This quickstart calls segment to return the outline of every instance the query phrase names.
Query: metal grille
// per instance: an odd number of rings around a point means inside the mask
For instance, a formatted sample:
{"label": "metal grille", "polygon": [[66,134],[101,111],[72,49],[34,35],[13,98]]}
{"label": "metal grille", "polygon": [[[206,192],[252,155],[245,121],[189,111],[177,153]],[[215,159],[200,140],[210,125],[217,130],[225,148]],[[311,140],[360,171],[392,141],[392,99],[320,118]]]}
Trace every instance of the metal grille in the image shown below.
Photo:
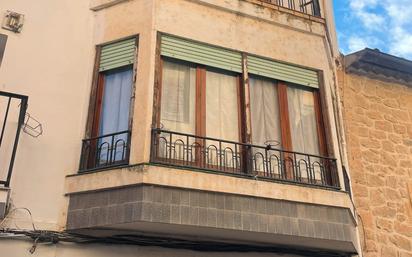
{"label": "metal grille", "polygon": [[201,169],[252,177],[283,181],[293,183],[314,185],[336,189],[340,189],[336,160],[337,159],[303,153],[288,151],[267,146],[260,146],[217,139],[206,137],[202,137],[159,129],[152,129],[151,156],[151,162],[153,163]]}
{"label": "metal grille", "polygon": [[3,121],[1,125],[0,142],[0,185],[3,185],[7,187],[10,185],[11,178],[17,151],[21,128],[24,123],[28,100],[28,96],[1,91],[0,92],[0,112],[3,117]]}
{"label": "metal grille", "polygon": [[94,169],[98,169],[117,166],[124,165],[128,164],[129,160],[130,144],[130,131],[124,131],[105,135],[88,139],[84,139],[82,143],[82,148],[80,166],[80,172],[85,171],[89,171]]}
{"label": "metal grille", "polygon": [[321,17],[320,7],[319,2],[319,0],[262,0],[262,1],[267,3],[276,5],[289,9],[307,14],[318,17]]}

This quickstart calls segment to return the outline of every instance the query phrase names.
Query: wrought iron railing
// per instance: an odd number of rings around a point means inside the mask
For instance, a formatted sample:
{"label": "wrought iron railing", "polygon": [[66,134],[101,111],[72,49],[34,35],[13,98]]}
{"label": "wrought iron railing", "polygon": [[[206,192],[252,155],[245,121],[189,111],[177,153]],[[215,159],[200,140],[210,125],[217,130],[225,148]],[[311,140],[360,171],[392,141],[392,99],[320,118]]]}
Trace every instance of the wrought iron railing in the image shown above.
{"label": "wrought iron railing", "polygon": [[131,131],[122,131],[120,132],[114,133],[88,139],[84,139],[82,142],[81,158],[80,163],[80,172],[85,171],[89,171],[95,169],[99,169],[109,167],[124,165],[128,164],[129,160],[130,146],[130,139]]}
{"label": "wrought iron railing", "polygon": [[345,166],[342,166],[343,179],[344,181],[345,190],[349,195],[352,199],[352,196],[350,180],[349,176],[346,170]]}
{"label": "wrought iron railing", "polygon": [[7,187],[10,185],[12,173],[16,156],[18,144],[19,142],[20,132],[24,122],[28,101],[28,96],[22,95],[1,91],[0,92],[0,112],[3,116],[3,122],[1,123],[0,140],[0,185]]}
{"label": "wrought iron railing", "polygon": [[251,177],[269,179],[293,183],[306,184],[339,189],[339,182],[336,159],[308,154],[277,149],[270,146],[261,146],[192,135],[183,133],[169,131],[161,129],[153,129],[151,143],[151,163],[194,168],[234,174]]}
{"label": "wrought iron railing", "polygon": [[279,6],[296,11],[304,13],[310,15],[318,17],[321,17],[321,13],[320,9],[319,0],[262,0],[260,1]]}

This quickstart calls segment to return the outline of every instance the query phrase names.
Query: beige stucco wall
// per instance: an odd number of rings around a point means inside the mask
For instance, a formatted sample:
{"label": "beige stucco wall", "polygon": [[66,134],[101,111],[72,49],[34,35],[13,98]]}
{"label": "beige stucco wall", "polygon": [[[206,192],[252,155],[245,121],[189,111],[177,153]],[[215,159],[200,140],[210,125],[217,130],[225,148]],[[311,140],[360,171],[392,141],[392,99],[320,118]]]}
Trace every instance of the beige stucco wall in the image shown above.
{"label": "beige stucco wall", "polygon": [[[88,8],[88,2],[67,0],[57,1],[50,0],[30,1],[2,0],[0,4],[1,20],[6,10],[11,10],[25,14],[25,23],[21,33],[17,34],[0,28],[0,33],[9,35],[4,57],[0,70],[0,90],[29,95],[29,103],[28,112],[42,123],[44,130],[44,135],[35,139],[22,132],[11,185],[11,199],[14,207],[26,207],[33,211],[34,216],[40,227],[57,229],[56,222],[61,214],[65,201],[63,187],[65,174],[76,169],[80,152],[80,143],[79,139],[83,137],[85,125],[85,112],[87,105],[91,81],[91,68],[93,64],[94,57],[92,37],[93,25],[93,14]],[[27,215],[22,218],[27,221]]]}
{"label": "beige stucco wall", "polygon": [[370,257],[380,256],[385,257],[395,256],[408,257],[412,256],[412,137],[412,88],[398,84],[387,83],[347,73],[342,79],[343,85],[342,89],[346,129],[348,142],[349,159],[355,204],[360,215],[365,239],[363,243],[365,256]]}
{"label": "beige stucco wall", "polygon": [[[326,99],[329,108],[325,111],[330,118],[330,127],[335,129],[332,101],[334,82],[334,62],[332,58],[335,45],[330,49],[323,21],[312,21],[296,16],[265,8],[243,1],[199,0],[95,0],[91,1],[49,0],[30,1],[20,0],[1,0],[0,13],[11,10],[25,14],[25,22],[22,33],[18,34],[0,29],[0,33],[9,35],[5,54],[0,71],[0,90],[9,91],[29,95],[29,112],[43,124],[44,134],[36,139],[22,133],[11,186],[11,198],[14,207],[25,207],[31,210],[37,227],[45,229],[60,229],[64,226],[67,208],[67,199],[64,195],[65,175],[77,173],[81,144],[85,132],[94,58],[94,46],[131,35],[139,35],[139,41],[136,89],[132,137],[131,164],[147,162],[149,158],[153,95],[156,38],[159,31],[233,49],[324,71]],[[332,129],[333,153],[340,164],[336,130]],[[27,214],[15,215],[20,227],[28,227],[30,223]],[[330,30],[334,32],[334,26],[330,19],[329,10],[322,9],[327,15]],[[0,243],[0,251],[6,245]]]}

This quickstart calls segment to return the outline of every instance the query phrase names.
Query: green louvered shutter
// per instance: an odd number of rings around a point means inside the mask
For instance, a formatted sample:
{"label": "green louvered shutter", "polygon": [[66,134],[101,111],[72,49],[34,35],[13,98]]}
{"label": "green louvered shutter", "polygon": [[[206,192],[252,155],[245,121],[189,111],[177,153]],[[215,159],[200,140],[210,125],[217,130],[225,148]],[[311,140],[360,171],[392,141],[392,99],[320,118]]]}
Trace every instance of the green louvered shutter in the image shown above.
{"label": "green louvered shutter", "polygon": [[163,35],[161,39],[161,55],[164,56],[186,61],[207,66],[241,73],[242,71],[242,60],[241,53],[209,45],[166,35]]}
{"label": "green louvered shutter", "polygon": [[135,57],[135,45],[136,39],[134,38],[129,39],[113,43],[102,46],[101,51],[100,62],[99,67],[99,71],[105,71],[129,65],[134,63]]}
{"label": "green louvered shutter", "polygon": [[248,72],[251,74],[262,76],[296,84],[297,84],[314,88],[319,88],[318,75],[316,71],[295,66],[266,59],[258,57],[252,56],[247,57],[248,68]]}

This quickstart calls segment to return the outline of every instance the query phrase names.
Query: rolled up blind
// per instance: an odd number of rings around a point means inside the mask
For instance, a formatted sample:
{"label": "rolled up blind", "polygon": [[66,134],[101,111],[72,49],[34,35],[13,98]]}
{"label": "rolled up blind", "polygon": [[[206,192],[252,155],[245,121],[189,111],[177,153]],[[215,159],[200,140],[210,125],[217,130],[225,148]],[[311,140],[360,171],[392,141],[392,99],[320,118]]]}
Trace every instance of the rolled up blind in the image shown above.
{"label": "rolled up blind", "polygon": [[267,59],[254,56],[247,56],[248,72],[252,74],[292,83],[296,84],[310,87],[315,88],[319,88],[319,84],[318,75],[316,71],[299,67],[293,65],[282,63]]}
{"label": "rolled up blind", "polygon": [[129,65],[134,63],[135,57],[135,52],[136,38],[131,38],[129,39],[120,41],[102,46],[101,51],[100,62],[99,67],[99,71],[105,71]]}
{"label": "rolled up blind", "polygon": [[163,35],[161,39],[161,55],[164,56],[207,66],[241,73],[242,71],[242,60],[241,53],[209,45],[196,42],[167,35]]}

